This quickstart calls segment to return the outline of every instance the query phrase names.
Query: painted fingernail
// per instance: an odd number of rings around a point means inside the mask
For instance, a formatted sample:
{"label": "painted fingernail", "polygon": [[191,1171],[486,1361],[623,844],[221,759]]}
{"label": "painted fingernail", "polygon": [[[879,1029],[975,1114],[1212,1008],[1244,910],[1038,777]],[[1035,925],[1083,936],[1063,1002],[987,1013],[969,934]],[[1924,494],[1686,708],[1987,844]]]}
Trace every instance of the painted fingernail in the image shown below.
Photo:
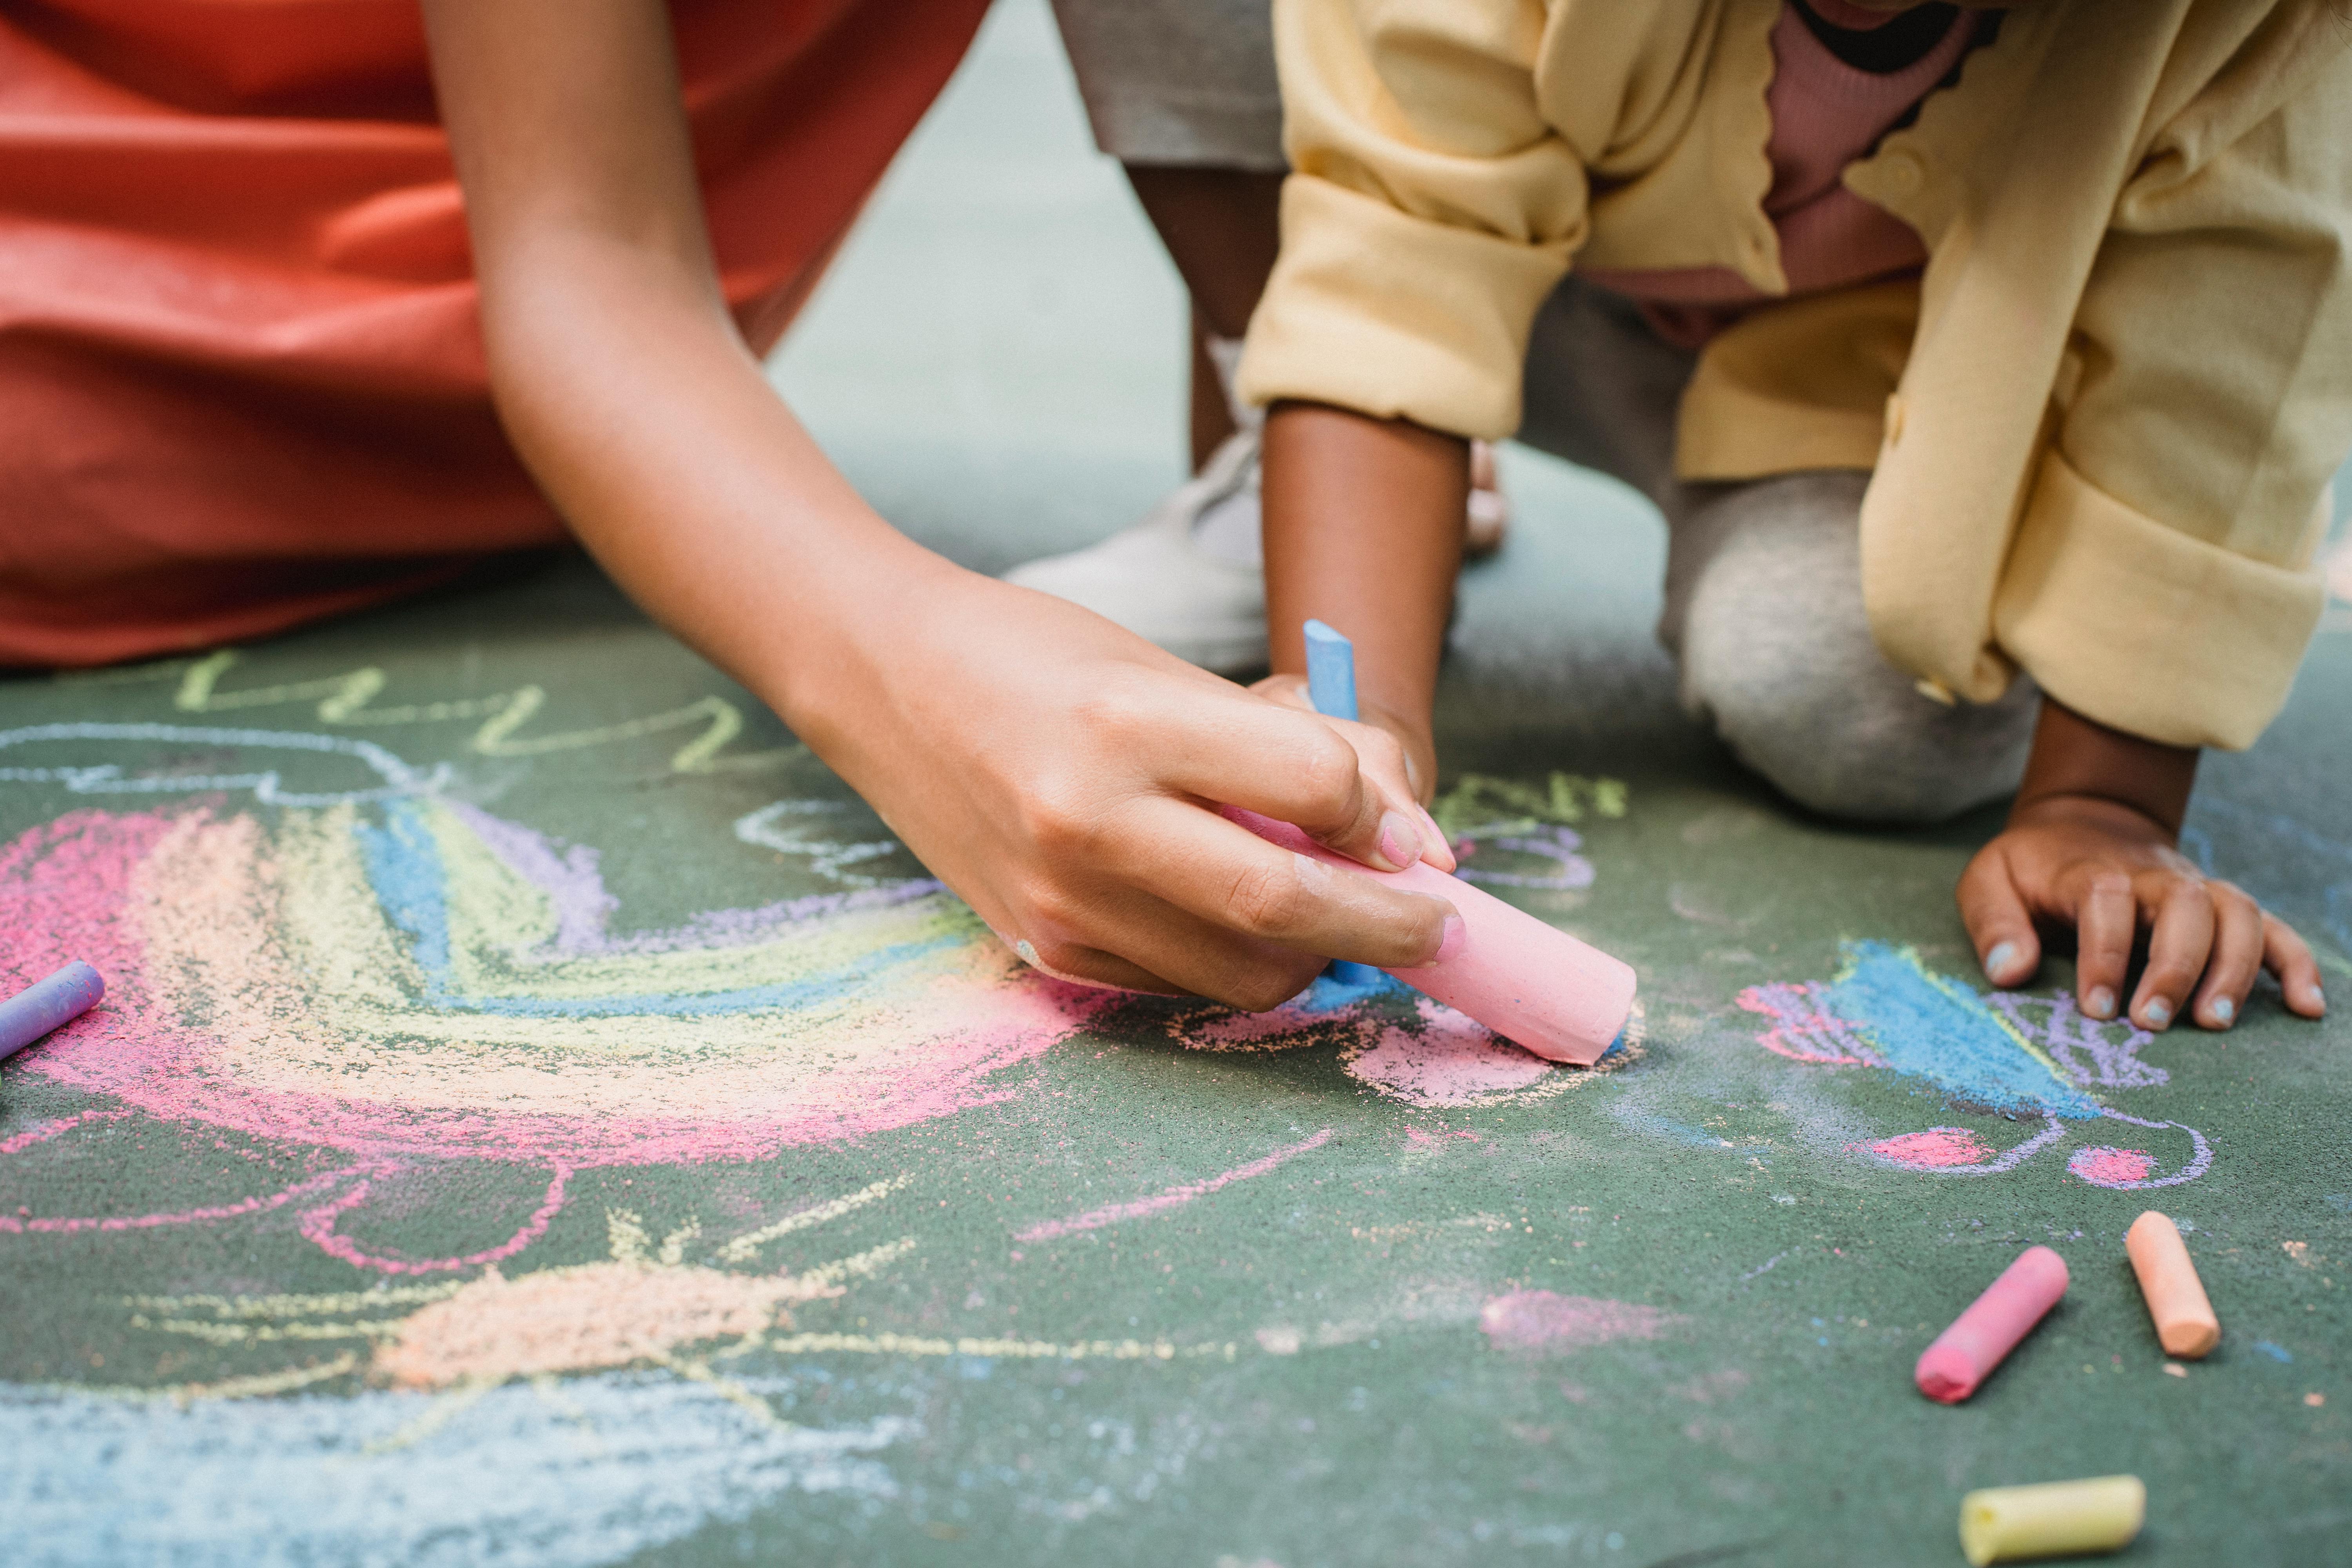
{"label": "painted fingernail", "polygon": [[2142,1014],[2146,1025],[2153,1028],[2161,1029],[2168,1026],[2172,1017],[2172,1009],[2161,997],[2150,998],[2143,1006]]}
{"label": "painted fingernail", "polygon": [[2084,1011],[2095,1018],[2106,1019],[2115,1016],[2116,999],[2113,990],[2105,986],[2095,986],[2088,994],[2084,1001]]}
{"label": "painted fingernail", "polygon": [[1381,824],[1378,845],[1381,853],[1393,868],[1402,869],[1411,865],[1420,857],[1421,847],[1420,831],[1404,814],[1391,811],[1384,815]]}
{"label": "painted fingernail", "polygon": [[2208,1011],[2210,1018],[2216,1023],[2226,1026],[2233,1022],[2235,1015],[2235,1004],[2226,996],[2213,1000],[2209,1005]]}
{"label": "painted fingernail", "polygon": [[1447,916],[1443,923],[1441,942],[1432,963],[1443,963],[1456,956],[1466,943],[1466,925],[1458,914]]}
{"label": "painted fingernail", "polygon": [[1999,984],[2016,959],[2017,952],[2013,942],[2004,942],[1998,944],[1985,956],[1984,968],[1989,978]]}

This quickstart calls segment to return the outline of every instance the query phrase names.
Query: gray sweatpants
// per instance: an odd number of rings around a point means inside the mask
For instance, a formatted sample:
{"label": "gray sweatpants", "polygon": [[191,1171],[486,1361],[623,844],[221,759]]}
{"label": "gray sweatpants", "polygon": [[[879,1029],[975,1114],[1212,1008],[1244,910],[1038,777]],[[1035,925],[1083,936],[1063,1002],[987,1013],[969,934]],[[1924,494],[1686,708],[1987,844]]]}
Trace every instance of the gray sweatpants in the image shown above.
{"label": "gray sweatpants", "polygon": [[[1670,531],[1661,638],[1679,664],[1681,700],[1745,763],[1801,805],[1834,816],[1894,823],[1934,822],[2012,792],[2021,774],[2040,699],[2024,677],[1993,704],[1949,706],[1930,698],[1877,651],[1861,601],[1858,517],[1868,475],[1852,470],[1806,472],[1736,484],[1684,484],[1673,473],[1676,408],[1696,357],[1660,340],[1625,300],[1570,277],[1538,312],[1526,365],[1523,442],[1626,481],[1658,505]],[[1098,144],[1124,163],[1283,168],[1267,0],[1054,0]]]}

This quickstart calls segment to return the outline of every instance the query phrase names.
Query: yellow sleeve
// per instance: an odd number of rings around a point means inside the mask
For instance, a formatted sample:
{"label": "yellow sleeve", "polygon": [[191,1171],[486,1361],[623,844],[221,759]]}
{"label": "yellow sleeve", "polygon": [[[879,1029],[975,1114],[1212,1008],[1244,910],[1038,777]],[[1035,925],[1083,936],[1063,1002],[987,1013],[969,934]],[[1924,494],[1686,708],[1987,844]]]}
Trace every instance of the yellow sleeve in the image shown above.
{"label": "yellow sleeve", "polygon": [[1538,111],[1533,72],[1546,18],[1541,0],[1276,0],[1274,14],[1292,174],[1282,193],[1282,254],[1251,325],[1238,389],[1252,403],[1298,397],[1459,434],[1500,438],[1517,429],[1525,343],[1537,309],[1566,271],[1586,229],[1587,180],[1580,162]]}
{"label": "yellow sleeve", "polygon": [[2326,5],[2286,5],[2166,128],[2122,195],[2081,303],[2073,343],[2082,372],[2030,494],[1994,607],[2001,646],[2056,699],[2101,722],[2170,744],[2243,748],[2282,708],[2326,596],[2311,561],[2326,528],[2328,482],[2352,444],[2352,35]]}

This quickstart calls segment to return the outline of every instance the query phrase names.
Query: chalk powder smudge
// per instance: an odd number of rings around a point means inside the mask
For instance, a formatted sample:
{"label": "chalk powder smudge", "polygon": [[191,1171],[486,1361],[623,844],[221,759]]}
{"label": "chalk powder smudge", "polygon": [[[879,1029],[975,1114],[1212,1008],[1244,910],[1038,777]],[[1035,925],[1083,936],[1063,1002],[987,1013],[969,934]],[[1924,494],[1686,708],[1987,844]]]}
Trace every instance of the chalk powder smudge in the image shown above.
{"label": "chalk powder smudge", "polygon": [[1561,1295],[1543,1289],[1522,1289],[1488,1300],[1480,1311],[1479,1325],[1493,1349],[1521,1353],[1556,1354],[1623,1340],[1655,1341],[1688,1320],[1645,1305],[1601,1299]]}

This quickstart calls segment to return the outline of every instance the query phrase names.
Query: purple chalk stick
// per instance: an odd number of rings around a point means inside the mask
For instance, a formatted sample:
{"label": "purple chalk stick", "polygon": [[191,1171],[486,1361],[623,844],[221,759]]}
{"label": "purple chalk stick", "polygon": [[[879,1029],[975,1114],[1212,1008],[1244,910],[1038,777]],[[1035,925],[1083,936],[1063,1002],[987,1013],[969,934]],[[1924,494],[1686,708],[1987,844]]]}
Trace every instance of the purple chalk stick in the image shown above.
{"label": "purple chalk stick", "polygon": [[104,996],[106,984],[98,972],[85,962],[71,963],[0,1005],[0,1060],[7,1057],[88,1011]]}

